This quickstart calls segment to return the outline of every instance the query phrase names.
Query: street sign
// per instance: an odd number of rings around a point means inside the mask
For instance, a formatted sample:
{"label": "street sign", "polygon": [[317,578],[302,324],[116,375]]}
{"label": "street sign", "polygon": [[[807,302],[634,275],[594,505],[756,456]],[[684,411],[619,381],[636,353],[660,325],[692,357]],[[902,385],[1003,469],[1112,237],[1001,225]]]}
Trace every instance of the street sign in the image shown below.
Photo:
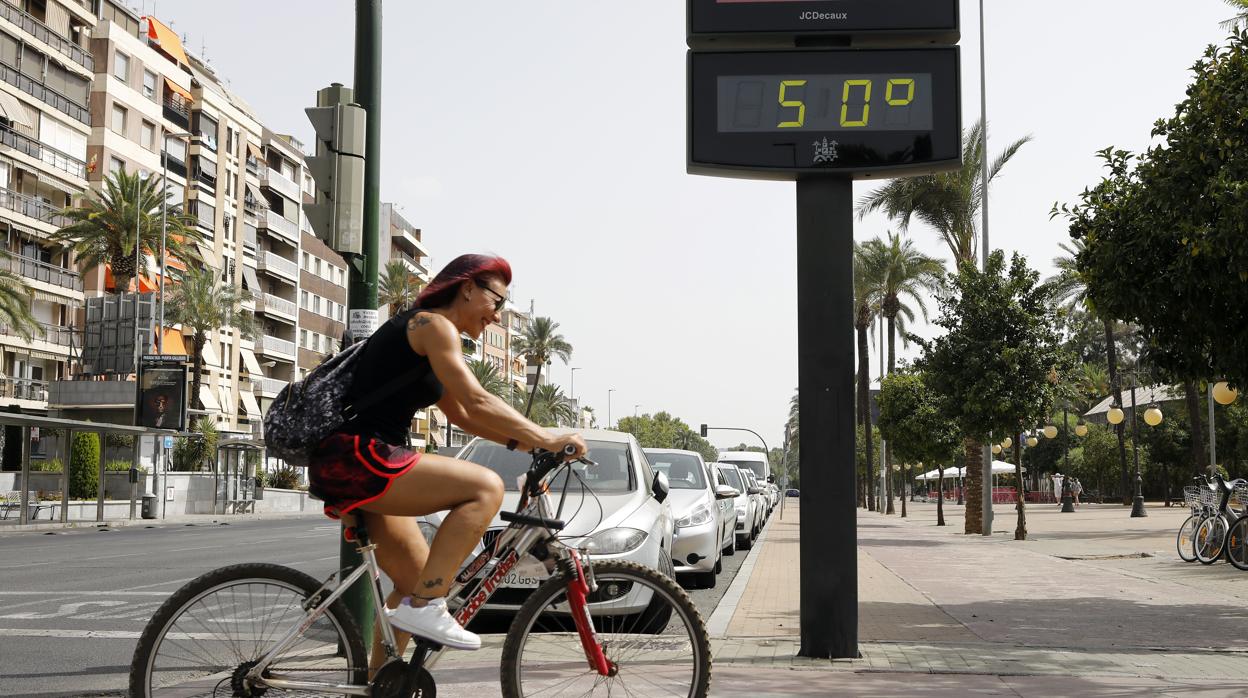
{"label": "street sign", "polygon": [[688,59],[688,172],[694,174],[789,180],[802,173],[847,175],[859,178],[877,175],[921,174],[953,169],[961,166],[959,56],[957,47],[907,49],[835,49],[768,51],[690,51]]}
{"label": "street sign", "polygon": [[808,40],[823,39],[825,44],[833,41],[840,45],[876,45],[896,43],[916,44],[927,43],[955,44],[960,39],[958,0],[687,0],[687,41],[690,46],[707,47],[728,41],[738,45],[746,43],[756,46],[792,47]]}

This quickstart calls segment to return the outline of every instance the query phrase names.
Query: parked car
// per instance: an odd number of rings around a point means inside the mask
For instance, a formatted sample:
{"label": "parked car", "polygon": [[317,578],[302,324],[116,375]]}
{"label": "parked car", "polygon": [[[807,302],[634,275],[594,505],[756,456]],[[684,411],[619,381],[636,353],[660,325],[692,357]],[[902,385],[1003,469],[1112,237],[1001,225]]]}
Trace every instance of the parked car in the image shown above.
{"label": "parked car", "polygon": [[758,482],[751,471],[743,469],[741,471],[746,480],[747,486],[747,492],[755,499],[756,505],[755,509],[756,515],[754,522],[754,532],[756,536],[760,533],[768,518],[769,514],[769,500],[763,488]]}
{"label": "parked car", "polygon": [[728,497],[720,501],[723,512],[724,525],[728,532],[723,542],[723,554],[727,556],[734,556],[736,551],[735,528],[736,513],[735,508],[735,499],[740,494],[728,481],[715,463],[706,463],[709,476],[715,484],[717,492],[722,488],[730,489],[734,493],[732,497]]}
{"label": "parked car", "polygon": [[[769,460],[765,453],[751,451],[727,451],[719,453],[719,462],[730,463],[753,473],[760,486],[765,486],[771,471]],[[774,507],[776,502],[772,502],[769,507]]]}
{"label": "parked car", "polygon": [[800,490],[792,488],[787,490],[786,495],[788,497],[800,497]]}
{"label": "parked car", "polygon": [[751,548],[756,537],[756,532],[753,525],[757,515],[756,508],[756,499],[750,496],[746,479],[741,470],[734,465],[723,463],[714,464],[724,477],[728,485],[737,491],[738,495],[734,498],[735,522],[735,535],[737,548],[747,550]]}
{"label": "parked car", "polygon": [[[596,467],[574,464],[575,470],[593,492],[586,491],[575,478],[568,484],[562,517],[568,523],[559,536],[569,545],[587,547],[595,559],[624,559],[652,567],[674,577],[672,550],[674,522],[663,485],[658,485],[660,476],[652,470],[635,437],[628,433],[600,430],[552,429],[556,434],[581,433],[588,446],[587,458],[597,463]],[[520,497],[518,481],[532,463],[530,454],[510,450],[492,441],[476,438],[461,450],[460,458],[487,467],[500,475],[506,488],[502,509],[515,512]],[[519,561],[503,587],[499,588],[483,610],[515,612],[533,590],[551,574],[546,565],[529,555]],[[497,515],[465,564],[494,541],[506,526]],[[443,511],[420,518],[420,527],[430,541],[448,512]],[[564,486],[564,476],[550,479],[551,495],[556,501]],[[629,613],[642,611],[651,599],[638,597],[636,608],[626,607],[622,612]],[[493,565],[487,565],[478,575],[489,575]]]}
{"label": "parked car", "polygon": [[670,489],[668,500],[675,520],[675,532],[672,546],[674,567],[677,575],[688,575],[695,588],[713,588],[720,570],[723,544],[724,540],[732,541],[736,514],[731,509],[737,491],[727,486],[719,493],[701,456],[693,451],[669,449],[643,449],[653,469],[667,476]]}

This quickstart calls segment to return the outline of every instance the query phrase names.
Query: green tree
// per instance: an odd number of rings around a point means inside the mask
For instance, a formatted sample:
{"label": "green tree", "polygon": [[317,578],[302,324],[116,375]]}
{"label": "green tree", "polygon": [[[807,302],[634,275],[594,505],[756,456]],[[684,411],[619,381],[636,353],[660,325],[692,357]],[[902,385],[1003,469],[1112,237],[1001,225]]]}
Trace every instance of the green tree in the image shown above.
{"label": "green tree", "polygon": [[561,387],[551,384],[538,385],[530,398],[530,419],[541,426],[552,427],[559,427],[570,426],[575,422],[576,414],[572,403],[562,392]]}
{"label": "green tree", "polygon": [[[1002,251],[989,256],[986,272],[980,272],[971,265],[962,265],[952,280],[952,287],[940,299],[941,315],[934,323],[946,330],[946,334],[932,341],[919,340],[925,349],[916,367],[928,377],[926,382],[940,398],[941,412],[956,422],[964,438],[968,491],[965,533],[981,533],[982,513],[977,495],[978,481],[970,476],[981,468],[981,455],[978,445],[994,434],[1009,434],[1038,423],[1050,413],[1056,390],[1057,376],[1065,374],[1069,362],[1060,350],[1054,310],[1046,288],[1040,286],[1038,273],[1028,268],[1022,257],[1015,253],[1007,272]],[[1018,492],[1016,539],[1026,539],[1025,508],[1021,487]],[[1021,472],[1015,471],[1021,484]]]}
{"label": "green tree", "polygon": [[882,382],[879,400],[881,435],[900,458],[907,462],[933,465],[941,470],[941,496],[938,500],[938,525],[945,525],[943,511],[943,468],[957,461],[961,448],[962,438],[956,422],[946,414],[940,397],[929,386],[927,376],[917,370],[889,374]]}
{"label": "green tree", "polygon": [[[911,220],[916,218],[934,228],[947,246],[956,263],[973,263],[976,257],[975,242],[977,232],[976,223],[982,200],[982,154],[984,145],[983,122],[976,122],[969,131],[963,133],[963,166],[957,170],[925,176],[895,178],[858,201],[858,214],[860,219],[875,211],[882,211],[890,218],[898,221],[903,231],[908,229]],[[1012,143],[999,153],[989,168],[989,180],[996,179],[1004,166],[1031,137],[1026,136]]]}
{"label": "green tree", "polygon": [[781,461],[784,474],[790,482],[795,481],[799,469],[800,459],[799,398],[798,392],[796,389],[790,400],[788,417],[786,421],[786,441],[782,448],[783,454]]}
{"label": "green tree", "polygon": [[[136,274],[147,274],[148,257],[159,261],[162,236],[162,204],[167,210],[164,218],[165,246],[170,257],[189,262],[199,260],[195,243],[203,238],[193,218],[184,214],[181,205],[165,187],[162,178],[118,170],[104,180],[102,191],[88,190],[81,206],[66,208],[62,213],[72,221],[51,236],[53,240],[69,243],[79,263],[86,269],[108,264],[111,268],[117,292],[126,291]],[[135,269],[136,233],[136,219],[142,253],[139,260],[140,268]]]}
{"label": "green tree", "polygon": [[718,457],[718,450],[681,420],[663,410],[653,415],[646,414],[636,417],[623,417],[618,421],[617,430],[633,434],[643,448],[671,448],[688,450],[698,452],[706,462],[715,462]]}
{"label": "green tree", "polygon": [[[912,242],[890,232],[887,241],[877,238],[865,242],[861,247],[864,275],[872,283],[871,294],[887,327],[887,359],[888,373],[892,374],[896,369],[895,346],[899,326],[903,330],[902,341],[906,343],[904,325],[914,321],[915,313],[910,304],[918,308],[926,321],[927,315],[925,296],[939,290],[944,269],[941,261],[917,251]],[[892,477],[887,477],[886,482],[887,513],[893,513]],[[885,467],[891,471],[892,463],[892,444],[885,439]],[[902,496],[902,517],[906,516],[906,499]]]}
{"label": "green tree", "polygon": [[202,379],[203,348],[211,331],[237,329],[243,338],[254,338],[256,328],[253,314],[241,307],[242,303],[252,298],[251,293],[218,281],[214,270],[207,267],[189,268],[184,274],[179,284],[172,286],[167,295],[168,316],[171,322],[180,324],[192,331],[192,403],[201,409],[200,390]]}
{"label": "green tree", "polygon": [[470,359],[467,364],[470,371],[487,392],[506,401],[510,401],[513,387],[506,379],[499,375],[494,365],[482,360]]}
{"label": "green tree", "polygon": [[1220,26],[1229,30],[1240,30],[1248,28],[1248,0],[1224,0],[1225,3],[1236,11],[1236,15],[1220,23]]}
{"label": "green tree", "polygon": [[69,479],[69,496],[74,499],[97,499],[99,490],[100,441],[98,434],[93,432],[79,432],[74,434],[71,450],[71,461]]}
{"label": "green tree", "polygon": [[[0,324],[9,327],[11,331],[29,341],[34,331],[41,331],[38,324],[31,311],[31,290],[23,278],[4,268],[0,273]],[[0,249],[0,260],[7,260],[12,257],[8,251]]]}
{"label": "green tree", "polygon": [[191,435],[178,438],[175,443],[172,455],[172,469],[176,471],[198,471],[209,465],[215,457],[216,449],[219,437],[215,422],[211,418],[204,416],[192,423]]}
{"label": "green tree", "polygon": [[385,265],[378,281],[378,302],[387,306],[391,315],[397,314],[406,310],[414,304],[421,290],[421,285],[419,279],[409,271],[406,265],[401,260],[392,260]]}
{"label": "green tree", "polygon": [[566,364],[570,359],[573,348],[557,330],[560,324],[547,317],[537,317],[513,343],[513,349],[517,356],[526,356],[530,362],[537,364],[536,380],[524,411],[527,416],[532,409],[533,402],[540,382],[542,367],[548,364],[555,355]]}

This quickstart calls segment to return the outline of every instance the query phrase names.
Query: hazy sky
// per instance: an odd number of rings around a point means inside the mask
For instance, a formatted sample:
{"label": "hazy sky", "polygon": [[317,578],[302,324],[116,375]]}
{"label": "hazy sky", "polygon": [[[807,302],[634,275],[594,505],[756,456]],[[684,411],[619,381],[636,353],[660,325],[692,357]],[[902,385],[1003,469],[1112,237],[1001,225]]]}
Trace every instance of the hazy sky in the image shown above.
{"label": "hazy sky", "polygon": [[[606,421],[610,387],[613,417],[666,410],[690,423],[753,428],[778,447],[789,402],[797,383],[794,184],[690,176],[685,173],[685,3],[678,0],[622,2],[391,2],[385,5],[382,195],[422,230],[436,269],[461,252],[493,252],[509,258],[516,272],[512,297],[557,321],[574,350],[575,392]],[[989,146],[992,151],[1027,133],[1034,138],[1008,166],[990,193],[990,241],[994,247],[1022,253],[1047,276],[1065,227],[1047,215],[1054,201],[1069,201],[1101,177],[1095,151],[1108,145],[1141,150],[1155,119],[1171,114],[1205,45],[1224,40],[1218,23],[1233,12],[1219,0],[1109,2],[1060,0],[1042,3],[987,0]],[[303,107],[313,104],[315,90],[336,80],[351,85],[354,4],[346,0],[163,0],[133,7],[154,12],[189,40],[271,128],[312,142]],[[979,4],[962,0],[963,124],[979,118]],[[915,225],[908,234],[927,253],[948,256],[934,232]],[[881,217],[857,223],[856,240],[884,234],[892,225]],[[568,388],[569,368],[556,361],[553,379]],[[721,447],[739,442],[738,434],[711,438]],[[858,182],[854,194],[861,197],[877,184]]]}

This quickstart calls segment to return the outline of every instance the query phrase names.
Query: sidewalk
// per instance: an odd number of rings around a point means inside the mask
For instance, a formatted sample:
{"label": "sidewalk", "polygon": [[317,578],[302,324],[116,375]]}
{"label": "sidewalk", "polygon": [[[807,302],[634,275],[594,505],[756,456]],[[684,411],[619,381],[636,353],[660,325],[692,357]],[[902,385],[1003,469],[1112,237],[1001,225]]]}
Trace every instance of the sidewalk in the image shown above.
{"label": "sidewalk", "polygon": [[0,537],[14,534],[75,529],[79,530],[105,528],[112,529],[124,527],[174,525],[205,525],[260,520],[289,519],[305,518],[312,519],[326,519],[319,507],[301,512],[271,512],[236,514],[191,514],[169,515],[163,518],[144,519],[137,516],[133,519],[109,519],[101,522],[92,520],[62,522],[56,521],[45,521],[23,525],[8,523],[0,526]]}
{"label": "sidewalk", "polygon": [[961,507],[946,506],[947,527],[935,527],[935,504],[909,503],[909,519],[859,511],[859,659],[827,661],[798,658],[798,508],[791,499],[783,521],[774,515],[747,578],[745,568],[733,585],[742,587],[734,605],[732,588],[711,623],[716,653],[716,683],[743,681],[767,694],[888,695],[904,692],[925,695],[960,695],[970,691],[1004,695],[1126,695],[1200,691],[1202,695],[1248,695],[1248,575],[1222,563],[1209,567],[1180,562],[1173,550],[1174,533],[1187,511],[1152,507],[1146,519],[1129,519],[1127,508],[1086,504],[1075,514],[1061,514],[1053,505],[1028,507],[1029,541],[1013,541],[1014,508],[998,505],[994,537],[962,535]]}

